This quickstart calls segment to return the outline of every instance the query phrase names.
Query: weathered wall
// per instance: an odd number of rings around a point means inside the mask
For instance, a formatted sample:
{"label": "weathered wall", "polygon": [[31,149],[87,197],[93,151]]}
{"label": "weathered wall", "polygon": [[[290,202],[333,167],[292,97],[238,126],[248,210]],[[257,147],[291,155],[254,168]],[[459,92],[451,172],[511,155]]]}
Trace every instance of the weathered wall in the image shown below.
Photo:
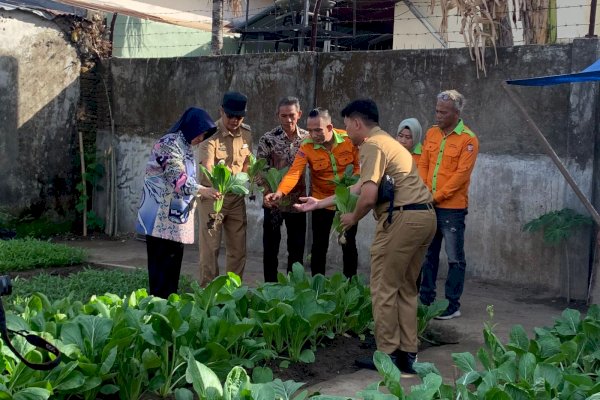
{"label": "weathered wall", "polygon": [[0,180],[0,207],[18,212],[28,208],[33,214],[51,210],[63,214],[74,208],[71,193],[76,140],[75,129],[76,110],[79,97],[79,60],[75,51],[58,27],[53,23],[32,14],[19,11],[0,11],[0,169],[4,177]]}
{"label": "weathered wall", "polygon": [[[519,112],[503,91],[500,84],[506,79],[577,71],[600,56],[598,41],[580,41],[572,45],[516,47],[499,51],[499,66],[488,65],[488,78],[477,79],[474,66],[466,49],[418,51],[358,52],[321,54],[301,53],[230,56],[215,58],[112,61],[109,66],[112,83],[117,139],[105,133],[98,145],[111,141],[117,149],[120,174],[118,178],[119,230],[132,231],[144,164],[152,142],[190,105],[203,106],[216,116],[222,92],[234,89],[249,95],[248,121],[254,128],[255,140],[275,125],[274,108],[280,96],[292,94],[300,97],[305,111],[316,105],[328,107],[334,113],[336,126],[341,126],[339,111],[349,101],[358,97],[373,97],[380,107],[382,128],[394,133],[398,122],[407,117],[417,117],[425,127],[432,123],[436,94],[443,89],[456,88],[466,96],[468,102],[463,116],[467,124],[477,133],[481,143],[481,153],[472,180],[466,242],[468,275],[520,284],[526,283],[566,295],[566,271],[561,250],[543,245],[540,236],[521,232],[521,225],[543,213],[568,207],[583,209],[556,168],[544,153]],[[528,110],[573,174],[587,196],[593,196],[594,136],[598,137],[597,118],[598,102],[597,85],[563,86],[515,89],[527,105]],[[583,298],[587,288],[590,242],[589,231],[575,236],[572,244],[576,249],[571,256],[571,296]],[[257,204],[249,206],[249,249],[261,253],[261,211]],[[369,216],[359,224],[359,262],[367,266],[374,221]],[[332,241],[330,248],[330,263],[341,264],[340,247]]]}

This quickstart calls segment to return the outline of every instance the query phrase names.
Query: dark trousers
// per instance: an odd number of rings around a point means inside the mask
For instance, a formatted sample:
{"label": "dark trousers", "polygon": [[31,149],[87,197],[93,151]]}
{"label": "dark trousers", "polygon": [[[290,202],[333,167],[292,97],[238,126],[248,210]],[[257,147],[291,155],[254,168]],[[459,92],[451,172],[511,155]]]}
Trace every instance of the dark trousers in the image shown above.
{"label": "dark trousers", "polygon": [[[330,232],[335,212],[334,210],[324,209],[319,209],[312,212],[312,225],[313,241],[311,251],[311,269],[312,275],[321,274],[325,275],[326,265],[326,257],[328,249]],[[346,244],[342,245],[343,257],[343,273],[345,277],[350,278],[357,274],[358,256],[356,242],[357,225],[354,225],[350,230],[346,231]]]}
{"label": "dark trousers", "polygon": [[422,303],[427,305],[432,303],[436,296],[436,282],[439,265],[439,256],[443,239],[445,243],[445,249],[448,260],[448,274],[445,285],[445,296],[449,303],[448,309],[453,312],[460,308],[460,300],[464,287],[466,263],[464,249],[465,218],[468,213],[468,209],[446,209],[436,208],[437,222],[437,231],[428,249],[422,268],[422,277],[420,291],[420,298]]}
{"label": "dark trousers", "polygon": [[182,243],[146,235],[149,281],[149,291],[150,295],[166,298],[172,293],[177,293],[184,248],[184,244]]}
{"label": "dark trousers", "polygon": [[263,264],[264,278],[265,282],[277,282],[278,264],[278,256],[281,239],[281,227],[284,222],[287,230],[287,249],[288,253],[287,272],[291,272],[292,266],[295,262],[303,263],[306,231],[306,214],[301,212],[295,213],[274,211],[268,208],[264,208],[263,233]]}

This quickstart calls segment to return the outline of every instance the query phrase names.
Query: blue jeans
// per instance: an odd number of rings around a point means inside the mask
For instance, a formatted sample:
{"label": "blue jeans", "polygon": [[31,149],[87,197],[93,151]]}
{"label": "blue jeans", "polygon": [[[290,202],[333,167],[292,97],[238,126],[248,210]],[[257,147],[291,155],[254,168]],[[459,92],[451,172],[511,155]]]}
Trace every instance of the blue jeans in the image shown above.
{"label": "blue jeans", "polygon": [[468,213],[468,209],[446,209],[436,208],[437,224],[437,231],[428,249],[422,268],[422,277],[420,289],[420,298],[422,303],[427,305],[432,303],[436,296],[436,282],[439,265],[439,256],[443,238],[445,243],[445,249],[448,260],[448,273],[445,285],[445,296],[449,303],[448,310],[454,312],[460,308],[460,299],[464,286],[466,264],[464,250],[465,217]]}

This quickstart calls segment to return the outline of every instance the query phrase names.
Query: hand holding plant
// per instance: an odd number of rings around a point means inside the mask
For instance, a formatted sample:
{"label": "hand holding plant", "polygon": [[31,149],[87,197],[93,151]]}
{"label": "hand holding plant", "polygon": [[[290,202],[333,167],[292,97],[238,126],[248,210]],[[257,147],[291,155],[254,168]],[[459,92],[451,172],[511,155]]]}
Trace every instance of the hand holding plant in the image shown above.
{"label": "hand holding plant", "polygon": [[342,214],[352,213],[355,209],[358,198],[359,197],[351,192],[349,187],[342,186],[338,186],[335,191],[335,199],[334,199],[337,210],[333,220],[332,226],[338,234],[338,242],[341,246],[346,244],[345,230],[346,232],[345,226],[351,222],[346,217],[342,222]]}
{"label": "hand holding plant", "polygon": [[224,217],[221,212],[223,205],[225,195],[230,194],[235,194],[243,196],[248,194],[249,192],[245,185],[248,181],[248,174],[243,172],[236,174],[232,174],[230,170],[222,163],[220,162],[213,167],[212,173],[200,164],[200,169],[210,181],[213,188],[221,195],[214,202],[214,213],[209,214],[209,220],[207,224],[209,230],[209,234],[216,232],[219,224],[222,223]]}
{"label": "hand holding plant", "polygon": [[203,198],[211,199],[216,200],[220,199],[222,196],[220,192],[214,188],[212,187],[207,187],[201,186],[197,193],[199,195]]}
{"label": "hand holding plant", "polygon": [[349,225],[353,225],[350,220],[349,216],[344,218],[344,222],[341,218],[342,214],[351,213],[354,211],[358,198],[358,196],[350,192],[350,186],[354,185],[358,181],[359,177],[358,175],[353,175],[354,167],[351,163],[345,169],[344,173],[340,178],[336,177],[331,181],[336,185],[335,194],[335,203],[337,211],[332,224],[336,232],[338,232],[338,242],[341,246],[346,244],[345,230],[346,232],[345,226]]}
{"label": "hand holding plant", "polygon": [[284,201],[280,201],[285,197],[282,192],[277,190],[281,181],[290,167],[286,167],[281,169],[270,168],[265,174],[263,170],[263,181],[267,184],[267,188],[271,193],[265,195],[263,204],[267,207],[273,209],[270,215],[273,223],[278,226],[281,222],[283,217],[277,208],[278,205],[288,205]]}

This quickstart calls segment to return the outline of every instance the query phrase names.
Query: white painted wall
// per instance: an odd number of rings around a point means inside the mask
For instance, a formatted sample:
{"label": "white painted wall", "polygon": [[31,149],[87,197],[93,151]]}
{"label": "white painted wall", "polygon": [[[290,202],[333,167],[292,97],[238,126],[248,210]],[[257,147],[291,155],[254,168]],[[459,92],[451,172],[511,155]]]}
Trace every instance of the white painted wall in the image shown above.
{"label": "white painted wall", "polygon": [[[424,25],[409,9],[404,1],[398,1],[395,8],[395,15],[393,49],[407,49],[442,48],[442,46],[434,37]],[[589,31],[590,4],[589,0],[557,0],[557,43],[567,43],[576,38],[584,37]],[[464,37],[460,33],[462,17],[457,15],[457,10],[455,9],[449,12],[448,25],[448,48],[465,47]],[[413,5],[418,8],[438,33],[442,21],[439,1],[432,13],[430,6],[432,0],[412,0]],[[523,45],[523,34],[521,21],[517,21],[517,25],[513,27],[514,45]],[[595,29],[597,36],[600,32],[600,6],[597,10]],[[512,2],[509,1],[509,7],[512,11]]]}

